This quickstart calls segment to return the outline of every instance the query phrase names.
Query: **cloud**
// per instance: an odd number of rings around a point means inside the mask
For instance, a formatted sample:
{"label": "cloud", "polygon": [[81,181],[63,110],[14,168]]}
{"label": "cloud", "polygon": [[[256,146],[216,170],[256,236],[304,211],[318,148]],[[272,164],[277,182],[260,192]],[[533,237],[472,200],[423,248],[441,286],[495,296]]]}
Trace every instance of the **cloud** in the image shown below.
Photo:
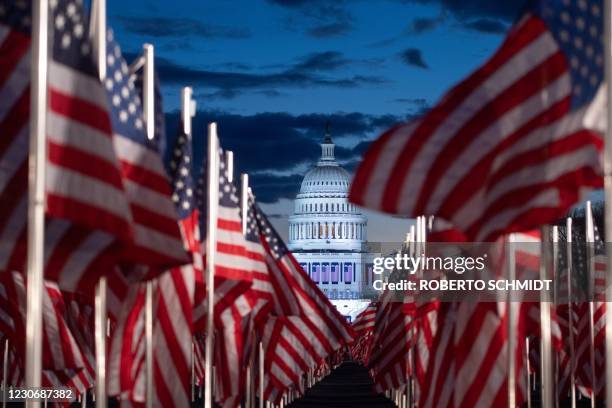
{"label": "cloud", "polygon": [[133,33],[144,35],[151,37],[190,37],[215,38],[238,39],[248,38],[251,34],[249,30],[242,28],[237,28],[207,24],[199,20],[187,18],[148,17],[126,16],[116,16],[115,19],[121,23],[125,29]]}
{"label": "cloud", "polygon": [[[254,89],[321,87],[350,88],[368,85],[377,85],[389,82],[383,78],[374,76],[355,75],[350,77],[339,78],[321,75],[320,71],[327,71],[335,67],[339,64],[344,64],[348,61],[337,54],[332,60],[326,61],[318,55],[312,55],[303,59],[297,63],[270,73],[243,72],[220,70],[202,69],[185,65],[180,65],[174,61],[161,57],[156,57],[156,68],[164,84],[181,85],[188,83],[192,86],[210,87],[218,90],[231,91]],[[128,61],[137,56],[130,53],[123,53]],[[233,94],[226,92],[216,96],[232,96]]]}
{"label": "cloud", "polygon": [[406,64],[424,69],[428,69],[429,67],[425,62],[423,58],[421,50],[414,48],[409,48],[405,50],[400,54],[401,58]]}
{"label": "cloud", "polygon": [[[335,146],[338,159],[349,166],[360,159],[365,140],[377,135],[381,131],[405,118],[388,115],[371,115],[355,112],[328,114],[307,114],[295,115],[284,112],[274,112],[244,115],[218,111],[199,111],[193,121],[194,137],[194,149],[196,163],[201,163],[205,148],[205,136],[207,123],[214,121],[218,123],[220,139],[223,147],[235,153],[235,165],[237,174],[244,172],[249,173],[254,191],[259,201],[270,203],[275,202],[281,198],[293,198],[299,189],[304,169],[315,164],[320,156],[320,144],[323,139],[326,121],[330,120],[332,137],[339,145]],[[179,112],[166,113],[167,134],[173,139],[179,124]],[[168,146],[172,145],[174,141],[168,140]]]}
{"label": "cloud", "polygon": [[[322,0],[267,0],[271,3],[288,9],[293,15],[286,20],[286,24],[291,30],[296,27],[305,28],[305,33],[313,37],[323,38],[339,36],[348,33],[353,27],[353,17],[347,6],[347,1],[343,0],[337,0],[333,2]],[[294,14],[299,14],[298,18]]]}
{"label": "cloud", "polygon": [[329,71],[337,69],[352,63],[352,61],[344,57],[342,53],[335,51],[326,51],[324,52],[318,52],[307,55],[301,58],[297,64],[293,66],[293,70],[302,71]]}
{"label": "cloud", "polygon": [[406,27],[405,32],[407,34],[414,35],[418,35],[430,31],[434,29],[441,24],[444,20],[444,15],[440,14],[439,16],[431,18],[432,17],[422,17],[416,18]]}
{"label": "cloud", "polygon": [[511,21],[515,19],[523,9],[528,0],[506,1],[476,0],[401,0],[406,3],[429,4],[438,4],[446,11],[450,12],[461,20],[478,17],[493,18],[501,19],[507,21]]}
{"label": "cloud", "polygon": [[501,34],[505,33],[508,29],[508,25],[498,20],[484,18],[480,18],[480,19],[469,21],[464,22],[463,25],[465,28],[483,33],[492,34]]}
{"label": "cloud", "polygon": [[307,33],[312,36],[322,38],[338,36],[345,33],[349,32],[352,28],[351,22],[343,21],[338,21],[333,23],[316,26],[308,30]]}

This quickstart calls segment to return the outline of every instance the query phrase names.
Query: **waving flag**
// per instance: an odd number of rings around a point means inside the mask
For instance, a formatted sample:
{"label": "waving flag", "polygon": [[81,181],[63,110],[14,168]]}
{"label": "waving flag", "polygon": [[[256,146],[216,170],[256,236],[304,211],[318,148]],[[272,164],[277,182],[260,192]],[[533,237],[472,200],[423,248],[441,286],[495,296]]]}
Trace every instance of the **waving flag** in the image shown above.
{"label": "waving flag", "polygon": [[[246,298],[241,297],[251,286],[253,279],[253,260],[249,257],[245,238],[242,231],[239,202],[234,183],[229,181],[225,156],[220,150],[219,193],[219,201],[217,225],[217,246],[215,270],[215,301],[214,309],[216,327],[222,327],[223,323],[218,319],[222,312],[227,308],[238,306],[237,300],[240,304],[240,315],[244,316],[250,312],[250,306]],[[196,191],[197,208],[201,209],[199,226],[203,237],[206,237],[206,210],[207,204],[206,171],[202,171]],[[194,324],[197,331],[205,331],[205,319],[206,311],[205,292],[200,286],[196,291],[196,309],[194,313]]]}
{"label": "waving flag", "polygon": [[563,217],[568,209],[580,199],[585,190],[602,186],[600,153],[603,145],[600,135],[590,129],[603,111],[600,89],[603,78],[603,1],[579,1],[541,0],[524,14],[511,29],[505,41],[491,59],[451,90],[423,117],[411,123],[396,126],[382,134],[370,147],[356,172],[349,198],[357,204],[385,212],[413,216],[424,214],[440,216],[451,222],[471,240],[492,240],[504,233],[531,229]]}
{"label": "waving flag", "polygon": [[264,396],[267,399],[280,396],[290,386],[298,383],[301,375],[309,369],[313,368],[342,347],[348,345],[352,340],[352,331],[344,318],[303,270],[286,246],[265,215],[258,207],[254,207],[255,217],[259,231],[261,242],[265,251],[270,280],[274,289],[274,308],[272,312],[276,317],[267,318],[262,337],[265,349],[267,384]]}
{"label": "waving flag", "polygon": [[158,273],[170,267],[186,263],[187,259],[177,221],[176,211],[170,198],[172,194],[161,158],[153,142],[148,140],[145,131],[143,112],[141,106],[141,99],[136,93],[134,84],[130,79],[129,70],[118,45],[114,41],[112,31],[109,30],[107,48],[107,76],[104,82],[111,111],[112,128],[115,147],[121,166],[121,173],[133,217],[135,244],[126,250],[125,256],[136,262],[158,267]]}
{"label": "waving flag", "polygon": [[[133,239],[132,217],[124,189],[120,166],[116,157],[105,91],[99,80],[92,58],[92,45],[87,35],[88,25],[80,3],[61,0],[53,3],[50,19],[53,32],[48,70],[48,100],[47,123],[45,274],[47,279],[58,282],[62,288],[75,289],[84,281],[97,282],[99,275],[108,271],[119,255],[116,238],[125,243]],[[23,270],[26,254],[27,188],[27,165],[29,122],[30,40],[31,2],[0,1],[0,87],[0,132],[3,136],[0,145],[0,270]]]}
{"label": "waving flag", "polygon": [[172,200],[176,205],[185,244],[193,256],[193,264],[172,269],[161,276],[157,288],[158,296],[156,318],[153,335],[154,349],[154,377],[156,398],[161,406],[169,407],[190,405],[190,389],[193,327],[192,320],[196,274],[202,276],[202,261],[198,222],[198,213],[195,203],[195,188],[192,173],[193,155],[189,136],[181,132],[176,139],[169,172],[173,182]]}

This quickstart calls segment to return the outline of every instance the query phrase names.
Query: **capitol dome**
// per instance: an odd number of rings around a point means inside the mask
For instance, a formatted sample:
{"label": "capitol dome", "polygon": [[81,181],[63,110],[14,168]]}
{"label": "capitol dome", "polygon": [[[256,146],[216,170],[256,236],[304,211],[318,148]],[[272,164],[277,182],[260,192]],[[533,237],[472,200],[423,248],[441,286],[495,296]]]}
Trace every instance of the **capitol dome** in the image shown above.
{"label": "capitol dome", "polygon": [[321,157],[316,166],[307,172],[302,182],[300,191],[295,200],[294,214],[289,217],[289,248],[293,251],[362,251],[366,241],[366,233],[367,219],[356,206],[348,202],[348,195],[350,187],[351,175],[337,163],[334,153],[334,145],[328,131],[321,146],[322,152]]}

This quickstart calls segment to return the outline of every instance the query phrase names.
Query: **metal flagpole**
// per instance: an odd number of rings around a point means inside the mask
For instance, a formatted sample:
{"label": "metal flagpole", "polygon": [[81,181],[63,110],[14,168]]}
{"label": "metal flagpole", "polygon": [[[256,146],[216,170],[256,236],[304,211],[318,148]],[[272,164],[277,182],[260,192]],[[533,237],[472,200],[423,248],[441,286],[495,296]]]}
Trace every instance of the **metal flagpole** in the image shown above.
{"label": "metal flagpole", "polygon": [[525,365],[526,369],[527,385],[526,389],[527,395],[526,394],[527,400],[527,408],[531,408],[532,404],[531,403],[531,395],[530,382],[531,384],[530,375],[530,369],[529,352],[530,354],[529,345],[529,338],[525,338]]}
{"label": "metal flagpole", "polygon": [[258,361],[259,375],[259,408],[264,408],[264,354],[263,343],[259,341],[259,357]]}
{"label": "metal flagpole", "polygon": [[241,174],[241,211],[242,229],[243,235],[246,235],[247,230],[247,226],[248,220],[247,221],[248,207],[248,198],[249,178],[248,174]]}
{"label": "metal flagpole", "polygon": [[3,358],[3,374],[2,385],[3,395],[2,404],[3,408],[6,408],[7,400],[7,387],[8,383],[7,379],[8,375],[8,352],[9,342],[6,338],[4,343]]}
{"label": "metal flagpole", "polygon": [[192,134],[192,118],[195,113],[195,102],[192,98],[192,94],[193,92],[191,87],[183,87],[181,95],[181,116],[183,127],[183,131],[190,139]]}
{"label": "metal flagpole", "polygon": [[[612,21],[612,0],[605,0],[604,25],[604,70],[607,101],[606,114],[607,122],[605,138],[604,157],[605,230],[607,268],[606,275],[606,310],[609,312],[612,300],[612,253],[609,252],[608,243],[612,238],[612,131],[609,126],[612,120],[612,86],[610,86],[612,67],[612,31],[611,27]],[[605,313],[605,350],[606,384],[612,384],[612,340],[612,313]],[[612,406],[612,386],[606,386],[606,406]]]}
{"label": "metal flagpole", "polygon": [[[146,395],[146,407],[149,408],[153,406],[154,395],[153,370],[153,362],[154,358],[153,353],[153,299],[154,281],[150,280],[146,282],[145,303],[145,353],[146,369],[145,373]],[[143,44],[144,58],[143,95],[144,118],[146,126],[146,135],[149,140],[153,140],[155,135],[155,113],[154,74],[154,47],[150,44]]]}
{"label": "metal flagpole", "polygon": [[228,180],[228,182],[232,183],[233,181],[233,174],[234,176],[233,166],[234,162],[233,161],[233,152],[228,150],[226,152],[225,150],[226,158],[226,162],[227,168],[226,168]]}
{"label": "metal flagpole", "polygon": [[219,158],[218,151],[217,124],[213,122],[208,125],[208,198],[206,254],[206,272],[205,281],[207,285],[207,325],[205,351],[205,387],[204,404],[205,408],[212,408],[212,393],[213,395],[212,382],[214,321],[213,317],[214,311],[214,272],[216,245],[216,224],[219,200],[219,166],[218,162]]}
{"label": "metal flagpole", "polygon": [[[541,335],[540,347],[541,361],[541,394],[542,406],[546,408],[550,408],[554,405],[552,355],[551,332],[551,301],[549,291],[543,288],[540,293],[540,313]],[[552,230],[552,235],[550,227],[546,226],[542,228],[541,248],[540,279],[545,280],[551,277],[550,269],[553,264],[553,259],[554,249],[558,240],[558,229],[555,225]]]}
{"label": "metal flagpole", "polygon": [[568,295],[567,303],[568,305],[568,321],[569,331],[570,353],[570,387],[571,408],[576,408],[575,371],[575,360],[574,362],[575,349],[573,329],[572,295],[572,285],[571,276],[573,267],[572,252],[572,218],[568,217],[566,221],[566,254]]}
{"label": "metal flagpole", "polygon": [[[516,338],[515,326],[514,321],[515,319],[511,296],[511,291],[508,291],[507,304],[507,325],[508,339],[507,343],[508,377],[508,408],[516,407],[515,384],[515,361],[514,354]],[[508,280],[511,281],[515,280],[515,265],[514,242],[514,234],[509,234],[506,246],[506,259],[508,271]]]}
{"label": "metal flagpole", "polygon": [[[46,146],[47,69],[48,61],[48,1],[40,0],[33,5],[31,88],[30,93],[30,133],[29,137],[28,174],[27,279],[26,349],[25,386],[30,387],[39,387],[41,383],[42,357],[42,322],[43,318],[42,307],[44,285],[43,278],[44,246],[45,184]],[[26,402],[27,406],[37,407],[41,404],[36,402]]]}
{"label": "metal flagpole", "polygon": [[594,408],[596,405],[596,398],[597,380],[595,362],[595,353],[594,340],[595,336],[594,331],[594,261],[594,229],[591,202],[587,200],[585,209],[586,221],[586,236],[588,275],[589,318],[590,346],[589,354],[590,358],[592,381],[592,387],[591,406]]}
{"label": "metal flagpole", "polygon": [[[95,352],[96,378],[94,400],[97,408],[104,408],[107,406],[106,383],[106,361],[107,339],[107,310],[106,306],[107,300],[107,278],[103,275],[99,280],[95,290],[94,308]],[[90,37],[91,37],[96,55],[97,64],[100,82],[106,78],[106,0],[93,0],[92,5]]]}

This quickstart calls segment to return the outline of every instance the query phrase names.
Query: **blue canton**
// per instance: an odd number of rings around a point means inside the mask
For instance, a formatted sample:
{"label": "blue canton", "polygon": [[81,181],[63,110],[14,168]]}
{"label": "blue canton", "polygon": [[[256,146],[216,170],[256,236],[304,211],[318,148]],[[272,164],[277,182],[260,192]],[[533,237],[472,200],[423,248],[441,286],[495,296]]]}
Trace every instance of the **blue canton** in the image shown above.
{"label": "blue canton", "polygon": [[543,18],[556,41],[559,45],[566,59],[570,71],[572,91],[571,102],[572,109],[577,109],[589,103],[594,97],[600,85],[604,79],[603,56],[603,17],[604,9],[602,0],[546,0],[539,4],[539,15]]}

